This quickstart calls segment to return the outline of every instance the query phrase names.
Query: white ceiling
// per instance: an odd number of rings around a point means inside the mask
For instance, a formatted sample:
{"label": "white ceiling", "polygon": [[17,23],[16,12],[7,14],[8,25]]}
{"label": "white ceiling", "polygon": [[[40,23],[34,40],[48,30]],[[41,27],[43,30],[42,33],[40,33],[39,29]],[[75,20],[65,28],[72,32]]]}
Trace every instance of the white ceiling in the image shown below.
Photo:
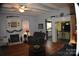
{"label": "white ceiling", "polygon": [[[63,11],[68,11],[69,7],[69,5],[65,3],[4,3],[2,6],[2,11],[0,12],[5,13],[13,13],[11,12],[15,13],[13,12],[17,13],[15,12],[19,13],[18,9],[17,11],[18,6],[24,5],[25,6],[28,8],[30,9],[28,10],[27,10],[23,13],[26,14],[35,15],[39,15],[49,13],[53,12],[51,13],[62,10]],[[15,9],[15,7],[16,7],[16,8]]]}

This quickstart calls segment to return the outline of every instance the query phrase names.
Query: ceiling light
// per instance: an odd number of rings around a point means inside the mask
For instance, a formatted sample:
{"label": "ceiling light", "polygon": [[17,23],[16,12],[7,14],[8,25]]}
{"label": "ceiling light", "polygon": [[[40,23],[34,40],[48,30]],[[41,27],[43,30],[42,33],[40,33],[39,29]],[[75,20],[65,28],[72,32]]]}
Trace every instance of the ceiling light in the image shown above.
{"label": "ceiling light", "polygon": [[25,9],[25,6],[23,6],[19,8],[24,9]]}
{"label": "ceiling light", "polygon": [[69,25],[69,23],[66,23],[66,25]]}
{"label": "ceiling light", "polygon": [[19,11],[23,13],[24,12],[25,6],[21,6],[19,9]]}
{"label": "ceiling light", "polygon": [[19,11],[23,13],[25,11],[23,9],[19,9]]}

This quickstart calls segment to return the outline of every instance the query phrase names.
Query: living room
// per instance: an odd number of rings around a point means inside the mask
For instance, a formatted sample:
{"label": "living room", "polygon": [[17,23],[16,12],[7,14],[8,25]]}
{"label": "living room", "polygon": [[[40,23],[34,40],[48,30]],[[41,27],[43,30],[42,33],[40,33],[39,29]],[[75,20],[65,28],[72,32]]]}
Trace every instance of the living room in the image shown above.
{"label": "living room", "polygon": [[[26,56],[33,55],[57,55],[53,53],[55,53],[64,47],[64,43],[71,44],[69,45],[74,44],[76,44],[76,21],[75,8],[73,3],[62,3],[64,4],[58,3],[35,3],[37,4],[33,3],[2,3],[4,4],[0,4],[0,46],[2,47],[1,51],[2,53],[1,55],[28,55]],[[41,48],[39,49],[37,49],[37,51],[35,51],[36,49],[34,48]],[[44,49],[41,49],[42,47]],[[2,51],[3,49],[4,53]],[[32,48],[31,50],[29,49]],[[31,52],[28,51],[30,50]],[[41,51],[43,52],[38,52]],[[53,45],[53,49],[52,47]],[[70,55],[72,55],[71,53]],[[54,47],[55,46],[57,47]],[[34,53],[36,54],[33,54]]]}

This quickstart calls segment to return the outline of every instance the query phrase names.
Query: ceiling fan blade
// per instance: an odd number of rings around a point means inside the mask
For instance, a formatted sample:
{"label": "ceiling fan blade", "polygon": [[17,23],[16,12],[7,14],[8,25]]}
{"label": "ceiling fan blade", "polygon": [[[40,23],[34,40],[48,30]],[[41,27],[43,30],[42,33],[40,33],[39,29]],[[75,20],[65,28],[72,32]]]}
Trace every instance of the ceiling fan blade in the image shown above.
{"label": "ceiling fan blade", "polygon": [[16,9],[20,8],[20,5],[18,4],[4,4],[3,3],[2,8],[11,8],[9,9],[13,8],[11,9]]}
{"label": "ceiling fan blade", "polygon": [[31,10],[31,8],[24,8],[24,10]]}

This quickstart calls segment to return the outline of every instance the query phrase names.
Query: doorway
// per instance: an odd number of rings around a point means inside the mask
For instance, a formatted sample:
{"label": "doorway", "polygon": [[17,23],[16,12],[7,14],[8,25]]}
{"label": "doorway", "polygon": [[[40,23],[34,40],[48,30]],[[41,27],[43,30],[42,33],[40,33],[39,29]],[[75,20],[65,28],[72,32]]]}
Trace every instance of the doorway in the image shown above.
{"label": "doorway", "polygon": [[50,20],[45,20],[45,24],[46,30],[46,39],[52,41],[52,21]]}
{"label": "doorway", "polygon": [[56,27],[57,40],[59,42],[61,42],[68,43],[70,39],[70,21],[60,21],[62,22],[59,21],[55,23]]}

